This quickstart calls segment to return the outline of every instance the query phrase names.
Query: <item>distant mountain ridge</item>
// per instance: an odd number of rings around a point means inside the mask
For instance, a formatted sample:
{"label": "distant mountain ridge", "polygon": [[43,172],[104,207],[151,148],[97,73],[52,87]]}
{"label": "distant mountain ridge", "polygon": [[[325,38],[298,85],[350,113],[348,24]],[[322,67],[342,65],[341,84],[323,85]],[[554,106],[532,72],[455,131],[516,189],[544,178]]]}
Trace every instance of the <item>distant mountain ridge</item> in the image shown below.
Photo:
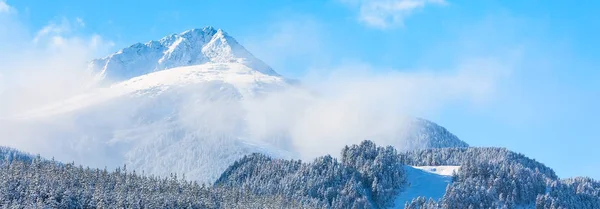
{"label": "distant mountain ridge", "polygon": [[421,118],[415,118],[411,120],[408,126],[406,136],[405,135],[406,140],[403,141],[400,147],[396,148],[402,151],[419,150],[437,148],[462,148],[469,147],[469,144],[463,141],[449,131],[445,128],[431,121]]}
{"label": "distant mountain ridge", "polygon": [[6,162],[12,162],[13,160],[22,161],[30,161],[35,158],[35,156],[31,154],[23,152],[19,150],[12,148],[8,147],[0,146],[0,164],[2,164]]}
{"label": "distant mountain ridge", "polygon": [[255,57],[242,46],[232,37],[222,30],[208,26],[200,29],[191,29],[178,34],[174,34],[164,37],[157,41],[150,41],[146,43],[136,43],[104,58],[93,60],[89,66],[90,70],[95,73],[98,77],[115,81],[120,81],[147,74],[153,72],[177,67],[188,66],[210,63],[239,63],[267,75],[278,75],[273,69],[263,62]]}

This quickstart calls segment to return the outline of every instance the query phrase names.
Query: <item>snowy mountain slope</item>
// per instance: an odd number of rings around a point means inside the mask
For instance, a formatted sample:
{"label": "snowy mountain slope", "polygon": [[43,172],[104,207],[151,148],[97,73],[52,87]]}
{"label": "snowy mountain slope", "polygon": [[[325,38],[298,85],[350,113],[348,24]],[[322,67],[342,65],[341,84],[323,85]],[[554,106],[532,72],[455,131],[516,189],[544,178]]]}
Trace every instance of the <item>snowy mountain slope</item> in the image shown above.
{"label": "snowy mountain slope", "polygon": [[[245,155],[257,152],[283,158],[292,158],[294,154],[266,142],[247,138],[244,121],[244,110],[241,102],[244,98],[256,96],[287,87],[282,77],[263,74],[238,63],[209,63],[200,65],[175,68],[152,73],[141,76],[81,95],[72,99],[31,112],[19,117],[19,121],[30,121],[30,129],[36,130],[37,136],[52,139],[52,143],[37,151],[46,156],[54,156],[63,161],[73,161],[94,167],[114,167],[126,164],[133,169],[155,175],[167,176],[174,172],[185,175],[189,179],[210,183],[231,163]],[[62,150],[59,154],[48,150]]]}
{"label": "snowy mountain slope", "polygon": [[180,67],[151,73],[113,84],[107,88],[99,88],[82,95],[77,96],[65,101],[26,113],[19,116],[23,118],[34,117],[46,117],[79,109],[84,108],[108,101],[112,99],[131,94],[150,97],[158,95],[169,89],[206,82],[217,81],[230,84],[240,93],[242,97],[252,97],[270,90],[284,88],[288,85],[282,77],[264,74],[239,63],[208,63],[200,65]]}
{"label": "snowy mountain slope", "polygon": [[[310,107],[302,109],[288,109],[294,102],[287,99],[308,97],[312,100],[319,99],[280,76],[260,60],[256,59],[232,38],[222,31],[207,27],[165,37],[161,40],[131,46],[105,58],[93,61],[94,69],[106,82],[117,81],[105,87],[93,89],[84,94],[13,117],[8,122],[0,120],[0,133],[27,142],[25,147],[16,143],[11,146],[67,162],[75,161],[88,166],[113,168],[126,164],[131,169],[155,175],[167,176],[171,173],[185,174],[187,178],[211,183],[228,165],[244,155],[257,152],[280,158],[297,158],[300,154],[294,143],[303,140],[295,138],[290,134],[293,123],[282,125],[279,117],[273,119],[262,116],[284,114],[291,111],[299,112],[310,111]],[[406,132],[393,135],[390,144],[401,150],[407,150],[446,147],[464,147],[468,145],[437,124],[421,119],[414,119],[408,128],[397,128]],[[260,99],[282,92],[294,95],[276,99],[267,105]],[[282,109],[275,112],[271,108]],[[277,126],[272,131],[269,126]]]}
{"label": "snowy mountain slope", "polygon": [[451,182],[452,180],[451,176],[453,172],[458,170],[461,166],[404,166],[408,184],[404,191],[401,192],[394,201],[394,208],[404,208],[406,202],[410,202],[415,198],[421,196],[428,199],[431,198],[435,200],[442,198],[445,194],[446,188]]}
{"label": "snowy mountain slope", "polygon": [[99,78],[106,79],[113,81],[120,81],[147,74],[153,72],[178,67],[196,65],[207,63],[239,63],[266,75],[270,75],[277,76],[277,73],[262,61],[256,58],[234,39],[221,29],[216,29],[212,27],[205,27],[201,29],[193,29],[177,34],[167,36],[157,41],[150,41],[144,44],[138,43],[123,49],[102,59],[93,60],[89,66],[90,70],[98,75]]}
{"label": "snowy mountain slope", "polygon": [[461,166],[411,166],[411,167],[422,170],[426,172],[427,172],[439,175],[447,176],[451,176],[455,173],[457,172],[460,167]]}
{"label": "snowy mountain slope", "polygon": [[400,144],[396,145],[397,149],[401,151],[418,150],[436,148],[461,147],[468,147],[469,145],[465,142],[461,140],[456,136],[443,127],[431,121],[426,120],[421,118],[413,118],[408,125],[406,133],[404,133],[405,140],[400,141]]}

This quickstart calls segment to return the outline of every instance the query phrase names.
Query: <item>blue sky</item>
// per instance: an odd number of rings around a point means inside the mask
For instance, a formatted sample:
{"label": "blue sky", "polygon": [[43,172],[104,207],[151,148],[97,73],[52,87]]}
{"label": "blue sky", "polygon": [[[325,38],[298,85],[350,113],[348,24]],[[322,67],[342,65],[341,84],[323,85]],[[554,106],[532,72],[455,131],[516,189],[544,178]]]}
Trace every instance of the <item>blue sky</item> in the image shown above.
{"label": "blue sky", "polygon": [[[440,0],[401,0],[265,1],[144,1],[74,1],[0,0],[0,11],[9,12],[7,5],[32,36],[48,25],[71,24],[67,32],[72,36],[101,36],[107,47],[96,55],[101,56],[131,44],[157,39],[169,34],[209,25],[224,29],[257,56],[287,77],[300,78],[349,65],[367,65],[376,72],[398,71],[405,72],[424,70],[440,74],[451,73],[460,65],[481,60],[489,64],[479,66],[482,73],[495,73],[494,93],[477,103],[461,101],[445,103],[434,111],[417,113],[444,126],[464,140],[475,146],[503,146],[536,159],[555,169],[560,177],[585,175],[600,179],[600,133],[600,97],[600,24],[600,3],[593,1],[580,1],[576,3],[567,1],[515,0],[492,1]],[[482,69],[492,66],[493,71]]]}

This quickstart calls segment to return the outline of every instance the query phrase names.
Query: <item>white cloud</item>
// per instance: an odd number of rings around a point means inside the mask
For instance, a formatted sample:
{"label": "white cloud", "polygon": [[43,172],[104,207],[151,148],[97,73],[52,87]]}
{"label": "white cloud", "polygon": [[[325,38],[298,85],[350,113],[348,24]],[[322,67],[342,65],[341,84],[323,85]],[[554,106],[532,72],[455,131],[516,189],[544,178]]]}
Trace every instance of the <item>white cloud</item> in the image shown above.
{"label": "white cloud", "polygon": [[446,0],[341,0],[345,3],[358,10],[358,20],[368,26],[383,29],[403,25],[405,19],[409,16],[416,10],[421,9],[428,5],[446,5]]}
{"label": "white cloud", "polygon": [[[324,56],[330,54],[325,50],[334,47],[327,37],[326,30],[322,30],[319,23],[308,18],[294,18],[290,20],[277,22],[268,30],[259,30],[258,38],[248,41],[249,50],[269,64],[280,62],[296,67],[288,61],[302,57],[308,63],[306,75],[300,79],[303,85],[311,89],[309,94],[288,91],[249,102],[247,124],[255,138],[267,138],[289,133],[290,143],[305,159],[325,154],[336,154],[340,147],[367,139],[373,139],[377,144],[392,145],[402,144],[398,140],[406,116],[426,117],[436,115],[445,108],[455,105],[477,108],[484,108],[497,98],[497,92],[507,79],[518,61],[519,54],[513,55],[505,51],[495,51],[491,54],[462,54],[465,47],[461,45],[452,47],[452,62],[444,66],[433,69],[422,69],[419,65],[412,69],[389,69],[375,66],[370,63],[355,62],[340,65],[337,63],[356,59],[352,57],[326,57],[323,66],[316,66]],[[426,3],[421,4],[410,4],[398,5],[397,8],[407,9],[423,7]],[[491,42],[484,42],[477,45],[483,48],[488,48]],[[432,58],[433,63],[439,58]],[[275,68],[278,72],[283,69]]]}
{"label": "white cloud", "polygon": [[10,13],[15,11],[11,6],[7,4],[5,0],[0,0],[0,14],[3,13]]}
{"label": "white cloud", "polygon": [[392,145],[401,149],[404,143],[399,136],[406,131],[406,117],[432,114],[449,104],[457,102],[467,105],[478,105],[493,99],[500,80],[504,78],[503,72],[510,67],[495,60],[467,60],[443,73],[430,70],[419,70],[407,72],[389,69],[383,69],[360,63],[351,63],[320,71],[332,72],[328,75],[310,79],[303,79],[304,87],[310,89],[308,93],[293,89],[254,100],[250,100],[247,105],[247,118],[244,119],[249,127],[252,138],[276,138],[283,133],[289,134],[290,139],[289,143],[305,160],[326,154],[336,154],[343,145],[357,143],[368,138],[382,145]]}
{"label": "white cloud", "polygon": [[83,19],[79,17],[78,17],[75,19],[78,25],[82,27],[85,27],[85,23]]}
{"label": "white cloud", "polygon": [[44,45],[49,48],[55,48],[77,46],[81,46],[85,45],[88,49],[93,50],[112,47],[114,43],[110,41],[104,40],[101,36],[94,34],[87,36],[82,36],[77,34],[77,30],[85,25],[80,17],[72,21],[66,18],[62,18],[60,22],[51,21],[45,26],[40,29],[32,40],[35,45]]}
{"label": "white cloud", "polygon": [[64,17],[60,23],[51,22],[38,31],[33,39],[33,43],[38,43],[41,39],[45,39],[48,38],[51,40],[59,38],[60,36],[61,35],[69,32],[71,27],[69,21],[65,18]]}
{"label": "white cloud", "polygon": [[28,27],[15,12],[0,18],[0,75],[0,96],[3,102],[0,103],[0,118],[4,114],[14,113],[25,109],[43,105],[48,102],[64,98],[83,90],[85,86],[89,84],[91,78],[86,71],[88,61],[104,54],[112,47],[112,43],[95,34],[81,34],[72,22],[68,18],[63,18],[58,21],[52,21],[47,25],[38,30]]}
{"label": "white cloud", "polygon": [[[112,45],[112,43],[95,34],[85,34],[78,30],[77,24],[73,24],[74,21],[67,18],[60,19],[40,28],[31,28],[28,23],[23,21],[15,11],[4,15],[0,15],[0,57],[0,126],[2,138],[0,144],[25,150],[37,148],[42,149],[52,142],[33,139],[31,128],[14,121],[6,122],[4,118],[52,103],[63,100],[86,90],[93,78],[86,70],[88,62],[92,59],[106,54]],[[26,134],[24,138],[15,138],[19,134]]]}

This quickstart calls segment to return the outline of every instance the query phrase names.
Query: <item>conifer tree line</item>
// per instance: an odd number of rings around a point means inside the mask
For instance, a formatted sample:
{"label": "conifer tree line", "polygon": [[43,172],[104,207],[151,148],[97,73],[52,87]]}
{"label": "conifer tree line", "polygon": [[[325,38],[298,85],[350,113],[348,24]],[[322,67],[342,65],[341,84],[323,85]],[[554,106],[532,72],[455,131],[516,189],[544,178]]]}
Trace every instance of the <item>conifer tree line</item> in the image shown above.
{"label": "conifer tree line", "polygon": [[534,170],[537,170],[549,178],[554,179],[558,178],[553,170],[541,163],[529,158],[522,154],[513,152],[505,148],[489,147],[455,147],[453,148],[446,148],[432,149],[416,150],[403,153],[400,153],[399,157],[404,164],[416,166],[428,166],[451,165],[455,165],[459,166],[468,162],[476,164],[485,164],[489,163],[496,164],[518,164]]}
{"label": "conifer tree line", "polygon": [[263,208],[295,208],[304,207],[319,208],[311,203],[300,204],[293,200],[286,199],[279,195],[260,196],[237,188],[226,189],[209,185],[202,185],[192,181],[188,181],[174,174],[168,177],[143,176],[133,171],[128,171],[126,167],[118,168],[110,172],[106,170],[84,168],[73,163],[62,163],[31,156],[8,148],[0,148],[3,159],[0,160],[0,208],[7,208]]}
{"label": "conifer tree line", "polygon": [[600,183],[590,178],[581,177],[561,180],[556,175],[553,170],[540,163],[521,154],[512,152],[504,148],[448,148],[412,151],[400,154],[401,162],[413,165],[461,165],[460,169],[453,176],[453,182],[448,186],[442,199],[436,200],[419,197],[405,204],[405,208],[413,209],[468,208],[531,208],[540,209],[544,208],[555,209],[579,208],[584,209],[600,208]]}
{"label": "conifer tree line", "polygon": [[63,163],[34,156],[8,148],[0,148],[0,208],[385,208],[396,207],[393,200],[408,187],[404,165],[422,166],[457,165],[461,166],[446,189],[445,195],[439,199],[430,199],[426,197],[418,197],[404,204],[404,208],[552,208],[600,208],[600,182],[586,177],[559,179],[553,170],[534,160],[502,148],[446,148],[421,150],[399,153],[392,147],[381,147],[368,140],[359,144],[343,147],[339,160],[328,155],[309,161],[275,159],[262,154],[254,154],[246,156],[232,164],[213,185],[203,185],[174,174],[167,177],[147,176],[123,167],[113,170],[85,168],[71,163]]}
{"label": "conifer tree line", "polygon": [[256,194],[265,195],[281,195],[296,200],[309,198],[325,206],[333,208],[384,208],[393,206],[394,199],[401,191],[406,182],[403,166],[399,161],[396,151],[393,147],[377,147],[372,141],[365,141],[360,144],[343,148],[340,161],[328,155],[320,157],[309,163],[304,163],[300,161],[273,159],[261,154],[248,156],[236,162],[226,170],[216,183],[217,186],[224,186],[228,188],[243,188]]}

